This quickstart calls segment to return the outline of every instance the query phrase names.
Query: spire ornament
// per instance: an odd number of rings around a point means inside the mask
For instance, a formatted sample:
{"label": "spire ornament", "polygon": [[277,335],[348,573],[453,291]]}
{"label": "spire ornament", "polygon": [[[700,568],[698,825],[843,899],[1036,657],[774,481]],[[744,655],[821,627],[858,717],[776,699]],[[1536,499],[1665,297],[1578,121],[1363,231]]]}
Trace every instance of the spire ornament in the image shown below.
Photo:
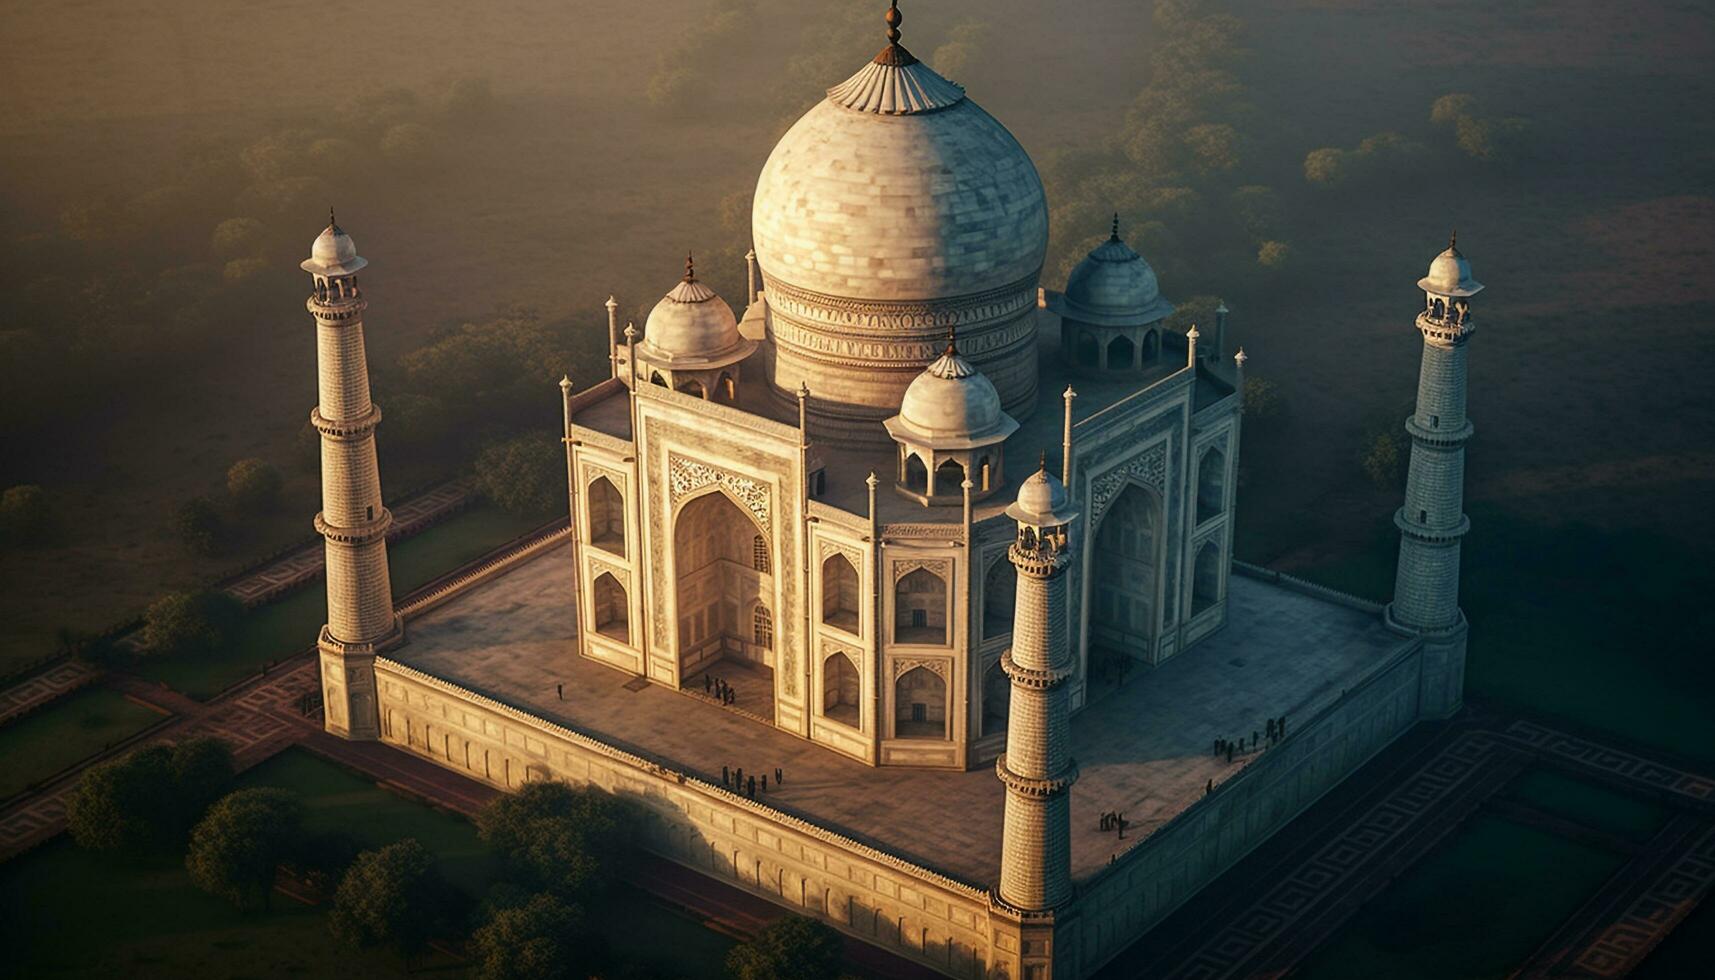
{"label": "spire ornament", "polygon": [[683,281],[688,283],[697,281],[694,272],[694,262],[692,253],[687,252]]}
{"label": "spire ornament", "polygon": [[893,0],[883,19],[888,26],[886,33],[888,44],[873,59],[876,64],[889,67],[902,68],[918,63],[918,59],[899,43],[901,35],[899,26],[903,21],[903,14],[898,10],[897,0]]}
{"label": "spire ornament", "polygon": [[1112,222],[1111,241],[1117,242],[1121,241],[1119,230],[1120,218],[1119,213],[1116,211],[1113,216]]}

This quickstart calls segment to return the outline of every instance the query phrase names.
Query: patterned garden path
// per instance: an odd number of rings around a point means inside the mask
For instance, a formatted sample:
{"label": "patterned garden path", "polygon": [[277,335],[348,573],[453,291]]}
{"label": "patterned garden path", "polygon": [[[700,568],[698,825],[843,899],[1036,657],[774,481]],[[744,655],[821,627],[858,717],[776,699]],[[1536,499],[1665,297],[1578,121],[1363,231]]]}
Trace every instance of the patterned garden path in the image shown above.
{"label": "patterned garden path", "polygon": [[100,670],[81,661],[67,659],[54,662],[46,668],[0,692],[0,726],[45,704],[74,691],[100,677]]}

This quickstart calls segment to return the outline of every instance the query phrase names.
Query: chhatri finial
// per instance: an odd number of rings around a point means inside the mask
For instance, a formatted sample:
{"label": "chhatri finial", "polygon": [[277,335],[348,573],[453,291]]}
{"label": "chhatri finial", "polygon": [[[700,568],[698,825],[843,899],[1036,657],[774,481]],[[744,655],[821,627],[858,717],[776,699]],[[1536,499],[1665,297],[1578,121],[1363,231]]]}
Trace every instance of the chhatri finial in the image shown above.
{"label": "chhatri finial", "polygon": [[694,261],[691,253],[687,252],[685,267],[685,273],[683,279],[686,282],[695,282],[694,265]]}
{"label": "chhatri finial", "polygon": [[329,212],[329,228],[337,228],[337,223],[335,219],[334,207],[330,203]]}
{"label": "chhatri finial", "polygon": [[1111,241],[1120,241],[1119,227],[1120,219],[1119,213],[1116,211],[1113,216],[1112,222]]}
{"label": "chhatri finial", "polygon": [[944,355],[949,356],[953,356],[957,354],[956,343],[956,326],[950,324],[947,333],[947,345],[944,351]]}
{"label": "chhatri finial", "polygon": [[1046,450],[1039,451],[1039,472],[1046,473]]}
{"label": "chhatri finial", "polygon": [[1456,229],[1453,229],[1450,235],[1449,244],[1449,251],[1453,252],[1456,256],[1459,254],[1456,246],[1457,234]]}
{"label": "chhatri finial", "polygon": [[897,68],[907,67],[917,63],[917,59],[899,43],[900,35],[899,26],[903,21],[903,16],[897,5],[897,0],[893,1],[883,18],[888,26],[886,36],[889,42],[873,59],[876,64]]}

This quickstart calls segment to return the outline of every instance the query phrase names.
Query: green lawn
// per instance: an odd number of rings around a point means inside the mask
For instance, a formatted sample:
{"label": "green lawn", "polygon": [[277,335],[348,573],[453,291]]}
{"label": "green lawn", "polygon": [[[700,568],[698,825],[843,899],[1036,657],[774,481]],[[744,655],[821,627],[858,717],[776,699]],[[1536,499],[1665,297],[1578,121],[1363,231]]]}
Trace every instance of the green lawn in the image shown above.
{"label": "green lawn", "polygon": [[[361,953],[338,944],[328,933],[324,909],[305,906],[276,893],[269,911],[245,915],[193,888],[177,857],[129,863],[86,853],[62,838],[0,866],[0,948],[6,949],[7,974],[22,977],[279,977],[336,976],[405,977],[405,965],[388,952]],[[305,799],[310,830],[342,830],[369,847],[413,836],[435,852],[446,875],[461,888],[479,892],[495,879],[497,868],[481,847],[471,822],[382,790],[369,781],[301,750],[290,750],[243,775],[243,784],[287,787]],[[640,896],[621,892],[607,903],[604,915],[621,952],[656,963],[667,976],[714,979],[731,941]],[[462,976],[464,968],[447,956],[435,955],[412,965],[410,976]]]}
{"label": "green lawn", "polygon": [[0,731],[0,798],[7,797],[163,719],[163,714],[108,690],[94,687],[77,691],[1,729]]}
{"label": "green lawn", "polygon": [[[1531,522],[1495,505],[1476,504],[1469,508],[1473,531],[1465,540],[1460,599],[1471,625],[1466,692],[1599,729],[1715,764],[1715,742],[1708,739],[1709,719],[1715,717],[1715,662],[1705,655],[1709,635],[1715,635],[1715,607],[1704,599],[1715,587],[1715,571],[1681,543],[1645,534],[1610,532],[1579,524],[1549,525]],[[1379,523],[1367,549],[1299,572],[1305,578],[1371,599],[1385,600],[1392,594],[1397,539],[1391,525]]]}
{"label": "green lawn", "polygon": [[[139,664],[138,673],[203,700],[257,672],[265,662],[277,661],[312,646],[320,626],[326,622],[325,588],[318,582],[248,612],[233,643],[219,657],[171,658]],[[389,547],[390,570],[396,599],[502,545],[548,520],[542,516],[517,517],[484,502]]]}
{"label": "green lawn", "polygon": [[1440,980],[1452,977],[1471,979],[1506,976],[1622,864],[1623,858],[1491,816],[1478,815],[1364,906],[1357,916],[1311,955],[1293,976],[1314,980],[1385,977],[1394,980]]}
{"label": "green lawn", "polygon": [[1646,841],[1664,825],[1670,814],[1664,807],[1647,801],[1627,796],[1606,787],[1574,778],[1552,769],[1539,768],[1528,771],[1507,788],[1506,794],[1529,802],[1539,808],[1571,819],[1590,827],[1639,842]]}

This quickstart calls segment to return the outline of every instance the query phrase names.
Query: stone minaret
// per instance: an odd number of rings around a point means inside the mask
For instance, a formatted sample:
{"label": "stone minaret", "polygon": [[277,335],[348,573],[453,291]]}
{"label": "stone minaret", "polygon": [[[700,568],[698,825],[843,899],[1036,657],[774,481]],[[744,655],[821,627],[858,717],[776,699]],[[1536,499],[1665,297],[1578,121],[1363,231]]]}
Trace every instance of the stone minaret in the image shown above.
{"label": "stone minaret", "polygon": [[1006,787],[1001,876],[997,895],[1003,904],[1021,912],[1042,912],[1058,908],[1072,897],[1070,864],[1069,790],[1078,773],[1070,754],[1068,683],[1074,670],[1067,630],[1067,569],[1070,563],[1068,526],[1075,517],[1064,485],[1043,466],[1023,483],[1016,502],[1006,511],[1018,524],[1017,536],[1008,553],[1017,575],[1015,617],[1011,648],[1002,656],[1002,666],[1012,682],[1006,748],[996,764],[997,775]]}
{"label": "stone minaret", "polygon": [[351,739],[377,739],[380,733],[373,663],[376,652],[403,640],[402,622],[393,609],[385,537],[392,516],[382,503],[374,436],[382,412],[371,402],[362,323],[365,306],[356,275],[368,263],[356,253],[353,241],[335,222],[330,208],[330,224],[312,244],[312,256],[301,265],[313,278],[313,293],[306,303],[316,322],[319,402],[310,419],[321,435],[323,507],[313,523],[325,540],[328,619],[318,638],[327,731]]}
{"label": "stone minaret", "polygon": [[1426,293],[1426,304],[1415,320],[1424,340],[1415,412],[1404,423],[1412,444],[1405,500],[1394,521],[1402,533],[1394,599],[1387,609],[1389,623],[1426,638],[1419,710],[1425,717],[1449,717],[1461,707],[1468,625],[1458,605],[1461,539],[1470,526],[1463,512],[1464,446],[1474,430],[1466,414],[1466,350],[1475,327],[1468,300],[1484,287],[1472,278],[1469,263],[1456,248],[1456,240],[1433,260],[1428,273],[1417,285]]}

